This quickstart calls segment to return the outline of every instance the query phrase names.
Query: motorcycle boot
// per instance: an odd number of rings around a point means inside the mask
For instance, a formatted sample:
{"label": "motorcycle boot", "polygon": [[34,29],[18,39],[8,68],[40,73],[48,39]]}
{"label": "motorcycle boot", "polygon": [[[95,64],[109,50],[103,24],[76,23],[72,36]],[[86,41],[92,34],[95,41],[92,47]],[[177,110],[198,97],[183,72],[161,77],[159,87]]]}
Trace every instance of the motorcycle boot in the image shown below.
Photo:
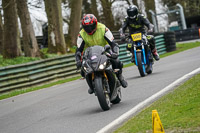
{"label": "motorcycle boot", "polygon": [[88,92],[89,94],[93,94],[94,92],[93,86],[91,80],[90,82],[91,77],[87,77],[86,75],[86,80],[88,84],[89,87]]}
{"label": "motorcycle boot", "polygon": [[122,74],[122,70],[120,70],[116,75],[121,84],[123,88],[126,88],[128,85],[127,81],[125,80]]}
{"label": "motorcycle boot", "polygon": [[94,92],[94,90],[89,87],[88,92],[89,94],[93,94]]}
{"label": "motorcycle boot", "polygon": [[157,52],[155,44],[155,40],[153,36],[152,35],[148,35],[147,38],[147,39],[150,44],[150,47],[154,58],[157,62],[160,58],[159,55]]}
{"label": "motorcycle boot", "polygon": [[152,51],[153,56],[156,61],[158,61],[160,58],[158,53],[157,52],[157,51],[155,47]]}

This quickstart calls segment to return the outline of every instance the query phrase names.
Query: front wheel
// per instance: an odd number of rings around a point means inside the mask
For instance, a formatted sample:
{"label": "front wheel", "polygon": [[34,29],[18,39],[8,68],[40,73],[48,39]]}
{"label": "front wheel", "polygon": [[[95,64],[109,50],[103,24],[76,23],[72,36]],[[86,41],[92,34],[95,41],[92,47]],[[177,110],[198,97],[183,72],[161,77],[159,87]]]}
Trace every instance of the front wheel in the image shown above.
{"label": "front wheel", "polygon": [[110,97],[107,90],[105,86],[105,83],[103,81],[105,80],[101,80],[104,78],[100,77],[95,77],[94,81],[95,83],[95,89],[98,100],[101,107],[104,111],[109,110],[111,106],[110,99]]}
{"label": "front wheel", "polygon": [[137,55],[137,59],[138,69],[141,76],[142,77],[146,76],[145,75],[145,65],[142,60],[143,56],[142,58],[142,53],[141,52],[137,52],[136,55]]}

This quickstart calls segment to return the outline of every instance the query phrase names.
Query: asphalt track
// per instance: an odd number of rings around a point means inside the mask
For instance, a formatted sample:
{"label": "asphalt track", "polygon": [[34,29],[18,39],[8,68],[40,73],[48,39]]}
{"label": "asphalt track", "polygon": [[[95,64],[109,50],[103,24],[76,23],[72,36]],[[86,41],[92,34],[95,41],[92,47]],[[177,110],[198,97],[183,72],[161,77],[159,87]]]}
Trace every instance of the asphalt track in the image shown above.
{"label": "asphalt track", "polygon": [[48,88],[5,99],[0,101],[0,133],[94,133],[103,129],[112,122],[116,120],[138,105],[159,92],[178,79],[200,67],[200,46],[180,53],[163,58],[154,64],[154,69],[152,74],[145,77],[140,77],[136,66],[125,68],[123,73],[127,80],[129,85],[127,89],[122,89],[122,102],[112,106],[109,111],[102,111],[95,96],[87,94],[87,90],[88,88],[85,80],[78,80]]}

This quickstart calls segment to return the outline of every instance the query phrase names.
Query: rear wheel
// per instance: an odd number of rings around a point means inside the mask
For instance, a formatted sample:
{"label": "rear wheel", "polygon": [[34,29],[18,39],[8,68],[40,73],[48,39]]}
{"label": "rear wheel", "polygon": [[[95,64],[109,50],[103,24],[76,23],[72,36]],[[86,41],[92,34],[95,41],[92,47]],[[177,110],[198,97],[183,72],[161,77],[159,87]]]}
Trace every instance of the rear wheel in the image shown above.
{"label": "rear wheel", "polygon": [[97,77],[93,80],[95,80],[95,89],[98,100],[101,107],[104,111],[109,110],[111,106],[110,99],[110,97],[106,89],[105,85],[102,81],[102,77]]}
{"label": "rear wheel", "polygon": [[135,54],[137,54],[137,59],[139,74],[140,72],[141,77],[144,77],[145,75],[145,65],[142,60],[142,54],[143,53],[139,52]]}

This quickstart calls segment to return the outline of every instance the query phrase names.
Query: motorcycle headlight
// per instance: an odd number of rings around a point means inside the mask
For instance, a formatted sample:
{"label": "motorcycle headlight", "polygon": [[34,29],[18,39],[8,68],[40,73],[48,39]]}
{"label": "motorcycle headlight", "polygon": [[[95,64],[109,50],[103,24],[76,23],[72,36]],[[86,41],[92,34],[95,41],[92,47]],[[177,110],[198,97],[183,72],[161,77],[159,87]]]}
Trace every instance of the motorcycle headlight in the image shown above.
{"label": "motorcycle headlight", "polygon": [[88,68],[84,67],[84,70],[87,71],[87,69]]}
{"label": "motorcycle headlight", "polygon": [[102,70],[106,67],[106,62],[102,63],[104,64],[100,64],[99,69]]}
{"label": "motorcycle headlight", "polygon": [[99,66],[99,69],[103,70],[105,66],[102,64]]}

